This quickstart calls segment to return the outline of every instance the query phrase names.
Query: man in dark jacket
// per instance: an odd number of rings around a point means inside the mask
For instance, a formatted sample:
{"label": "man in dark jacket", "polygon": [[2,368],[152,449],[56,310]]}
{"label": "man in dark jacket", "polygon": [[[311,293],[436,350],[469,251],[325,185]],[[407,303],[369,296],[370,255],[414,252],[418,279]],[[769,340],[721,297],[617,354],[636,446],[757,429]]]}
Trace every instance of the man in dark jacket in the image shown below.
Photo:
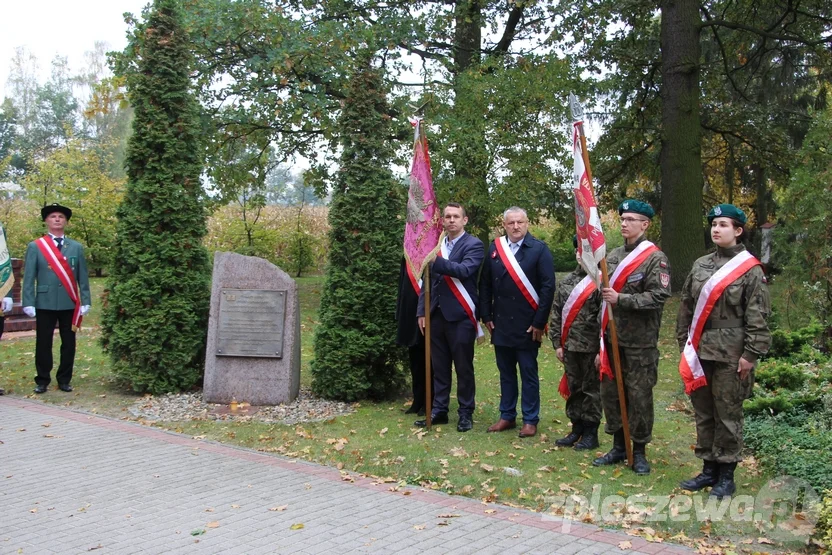
{"label": "man in dark jacket", "polygon": [[501,393],[500,419],[487,429],[490,433],[516,428],[516,408],[518,395],[517,370],[519,365],[522,388],[521,398],[523,418],[523,425],[519,433],[520,437],[531,437],[535,435],[539,419],[540,403],[537,356],[549,315],[555,289],[555,280],[553,259],[547,245],[527,232],[529,223],[525,209],[513,206],[504,212],[503,224],[506,234],[496,238],[490,246],[480,280],[480,303],[481,319],[490,332],[500,376]]}
{"label": "man in dark jacket", "polygon": [[[442,240],[441,253],[431,264],[431,300],[430,305],[431,327],[431,362],[434,375],[433,384],[435,393],[431,415],[432,424],[448,423],[452,364],[457,374],[458,423],[457,431],[466,432],[472,429],[475,404],[475,387],[473,362],[475,341],[482,333],[477,323],[477,277],[484,254],[484,247],[479,239],[465,232],[464,228],[468,220],[464,208],[456,203],[450,203],[443,209],[443,224],[446,235]],[[426,311],[423,288],[420,294],[417,310],[417,319],[420,329],[424,332]],[[417,420],[414,425],[426,427],[426,420]]]}

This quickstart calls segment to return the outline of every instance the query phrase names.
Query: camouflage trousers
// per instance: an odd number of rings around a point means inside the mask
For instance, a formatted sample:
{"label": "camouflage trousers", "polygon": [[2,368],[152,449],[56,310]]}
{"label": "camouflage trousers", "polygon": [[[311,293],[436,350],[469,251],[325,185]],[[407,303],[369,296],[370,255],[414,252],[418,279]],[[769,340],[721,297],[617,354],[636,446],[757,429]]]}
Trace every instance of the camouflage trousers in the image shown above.
{"label": "camouflage trousers", "polygon": [[565,371],[570,392],[570,396],[566,403],[566,414],[570,421],[582,421],[594,423],[600,423],[602,414],[600,393],[599,372],[595,366],[595,358],[598,353],[591,353],[577,352],[564,350],[564,359]]}
{"label": "camouflage trousers", "polygon": [[[659,354],[657,348],[634,348],[620,347],[619,351],[621,359],[623,381],[630,435],[633,442],[648,443],[652,440],[652,432],[654,421],[653,390],[657,382],[658,360]],[[622,428],[617,381],[605,378],[601,383],[601,398],[606,419],[605,432],[612,435]],[[612,348],[608,343],[607,346],[611,366],[614,366]]]}
{"label": "camouflage trousers", "polygon": [[695,455],[700,459],[725,463],[740,462],[743,445],[743,400],[750,396],[754,381],[753,370],[745,381],[740,380],[737,362],[723,362],[700,360],[707,380],[707,385],[701,387],[691,393],[690,397],[694,410],[697,436]]}

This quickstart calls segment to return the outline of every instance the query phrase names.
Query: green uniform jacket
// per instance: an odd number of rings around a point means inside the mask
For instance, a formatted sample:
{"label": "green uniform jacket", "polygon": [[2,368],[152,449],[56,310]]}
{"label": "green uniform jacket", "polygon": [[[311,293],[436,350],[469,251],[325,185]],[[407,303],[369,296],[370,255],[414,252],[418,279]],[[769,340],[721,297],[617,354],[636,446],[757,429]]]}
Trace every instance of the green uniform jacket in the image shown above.
{"label": "green uniform jacket", "polygon": [[[767,353],[771,343],[771,335],[768,328],[767,321],[771,313],[769,294],[762,267],[755,266],[727,287],[717,300],[708,322],[733,321],[740,325],[720,328],[705,329],[701,335],[698,353],[699,359],[737,364],[740,356],[753,364],[759,357]],[[732,258],[746,249],[744,245],[740,244],[732,248],[719,248],[714,252],[696,260],[683,287],[677,322],[677,339],[681,351],[686,342],[694,311],[702,287],[713,274]]]}
{"label": "green uniform jacket", "polygon": [[[57,274],[52,270],[34,241],[28,244],[25,257],[24,275],[22,297],[22,306],[33,306],[37,309],[52,310],[70,310],[75,308],[74,304],[58,278]],[[88,273],[83,246],[78,242],[65,237],[62,253],[69,262],[71,268],[79,285],[81,297],[81,305],[91,305],[91,298]]]}
{"label": "green uniform jacket", "polygon": [[[619,293],[618,301],[613,310],[618,337],[619,345],[623,347],[636,348],[655,348],[657,345],[664,303],[670,295],[670,282],[669,265],[666,255],[660,251],[656,251],[631,273],[627,281]],[[620,262],[645,239],[641,237],[634,245],[618,247],[607,255],[608,272],[611,277]]]}
{"label": "green uniform jacket", "polygon": [[[600,327],[599,314],[602,297],[597,288],[587,299],[574,321],[566,341],[566,350],[575,352],[592,353],[600,352]],[[549,324],[549,337],[556,350],[561,347],[561,328],[563,316],[562,312],[565,304],[573,290],[586,275],[585,271],[579,267],[560,281],[557,287]]]}

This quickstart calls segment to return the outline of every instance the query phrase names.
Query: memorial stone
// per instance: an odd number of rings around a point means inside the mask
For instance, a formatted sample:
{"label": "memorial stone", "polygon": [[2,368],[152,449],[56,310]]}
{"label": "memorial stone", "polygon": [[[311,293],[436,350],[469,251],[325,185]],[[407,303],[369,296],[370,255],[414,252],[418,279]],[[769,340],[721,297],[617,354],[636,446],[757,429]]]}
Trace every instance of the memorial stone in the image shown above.
{"label": "memorial stone", "polygon": [[214,258],[211,301],[207,345],[203,394],[206,401],[216,403],[246,402],[254,406],[275,405],[292,401],[298,396],[300,379],[300,317],[297,287],[293,279],[279,268],[264,259],[216,251]]}

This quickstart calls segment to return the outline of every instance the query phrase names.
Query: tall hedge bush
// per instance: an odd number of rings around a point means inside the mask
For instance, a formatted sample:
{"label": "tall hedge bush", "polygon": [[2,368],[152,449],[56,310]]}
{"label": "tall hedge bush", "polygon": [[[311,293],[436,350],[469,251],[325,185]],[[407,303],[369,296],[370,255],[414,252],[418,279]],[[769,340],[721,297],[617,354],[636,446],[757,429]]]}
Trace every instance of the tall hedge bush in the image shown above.
{"label": "tall hedge bush", "polygon": [[117,211],[117,234],[114,259],[102,322],[102,344],[110,356],[115,374],[137,391],[159,393],[188,389],[201,379],[210,295],[210,270],[207,253],[202,243],[206,230],[203,204],[200,108],[191,91],[190,70],[191,54],[176,0],[156,0],[145,14],[145,21],[137,25],[129,46],[117,60],[116,71],[126,77],[130,103],[134,109],[133,134],[129,141],[126,159],[127,191]]}
{"label": "tall hedge bush", "polygon": [[379,398],[391,393],[402,384],[401,354],[394,342],[395,309],[399,264],[402,254],[402,224],[398,217],[403,210],[404,197],[390,170],[392,157],[390,121],[386,113],[386,99],[378,71],[370,68],[368,62],[351,77],[339,124],[341,146],[340,167],[333,192],[329,214],[330,229],[329,236],[330,248],[325,287],[321,297],[320,323],[316,330],[312,368],[314,392],[325,397],[350,401],[366,398]]}

